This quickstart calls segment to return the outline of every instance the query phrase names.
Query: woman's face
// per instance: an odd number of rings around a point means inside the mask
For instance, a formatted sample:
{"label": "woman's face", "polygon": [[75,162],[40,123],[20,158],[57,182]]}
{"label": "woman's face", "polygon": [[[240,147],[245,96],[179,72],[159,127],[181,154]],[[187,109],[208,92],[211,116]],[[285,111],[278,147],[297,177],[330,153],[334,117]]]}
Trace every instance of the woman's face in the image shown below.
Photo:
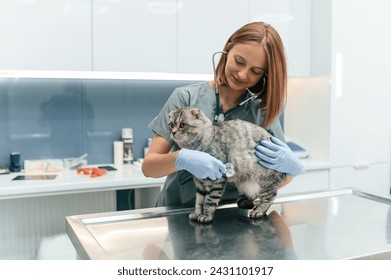
{"label": "woman's face", "polygon": [[227,61],[225,67],[225,73],[228,85],[228,86],[234,90],[241,90],[252,87],[257,84],[257,83],[267,70],[268,64],[265,51],[263,47],[259,44],[255,43],[248,43],[244,44],[237,44],[228,52],[227,57]]}

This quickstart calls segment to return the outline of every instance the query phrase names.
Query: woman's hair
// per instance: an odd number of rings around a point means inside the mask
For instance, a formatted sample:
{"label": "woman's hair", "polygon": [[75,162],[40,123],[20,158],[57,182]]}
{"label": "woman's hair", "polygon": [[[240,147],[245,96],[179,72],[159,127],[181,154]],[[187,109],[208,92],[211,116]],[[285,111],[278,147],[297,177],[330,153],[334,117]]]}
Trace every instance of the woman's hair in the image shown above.
{"label": "woman's hair", "polygon": [[[255,42],[263,46],[266,53],[268,64],[268,68],[266,73],[255,86],[249,89],[252,92],[256,93],[261,100],[260,106],[265,109],[265,118],[261,126],[267,128],[281,113],[286,101],[287,77],[287,65],[284,47],[281,39],[277,31],[271,25],[261,22],[254,22],[245,25],[232,34],[228,40],[223,50],[228,53],[236,44]],[[222,86],[227,85],[225,73],[225,67],[227,60],[227,55],[223,54],[220,59],[216,69],[216,73],[218,84]]]}

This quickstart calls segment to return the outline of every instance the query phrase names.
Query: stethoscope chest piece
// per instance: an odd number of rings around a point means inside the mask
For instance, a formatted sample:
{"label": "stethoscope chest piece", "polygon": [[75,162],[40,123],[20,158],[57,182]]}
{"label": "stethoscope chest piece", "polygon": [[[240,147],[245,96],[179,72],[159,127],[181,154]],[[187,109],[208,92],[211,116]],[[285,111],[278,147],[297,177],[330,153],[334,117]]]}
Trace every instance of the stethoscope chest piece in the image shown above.
{"label": "stethoscope chest piece", "polygon": [[235,167],[233,163],[227,163],[225,164],[226,168],[226,174],[225,172],[226,177],[231,177],[235,175]]}
{"label": "stethoscope chest piece", "polygon": [[223,113],[219,113],[221,114],[215,115],[213,124],[216,125],[222,122],[222,120],[223,122],[225,118]]}

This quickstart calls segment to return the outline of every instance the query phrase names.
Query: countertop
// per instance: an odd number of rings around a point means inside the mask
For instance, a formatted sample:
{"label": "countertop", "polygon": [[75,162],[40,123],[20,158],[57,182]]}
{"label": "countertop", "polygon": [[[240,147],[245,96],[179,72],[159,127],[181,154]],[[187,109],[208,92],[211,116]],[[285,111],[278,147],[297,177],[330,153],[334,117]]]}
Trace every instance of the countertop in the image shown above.
{"label": "countertop", "polygon": [[[65,170],[61,172],[46,172],[26,174],[22,172],[12,173],[4,175],[0,175],[0,199],[6,199],[53,195],[74,193],[87,192],[104,191],[125,189],[155,187],[164,184],[165,177],[156,179],[152,178],[148,178],[144,176],[139,166],[131,165],[124,165],[123,168],[113,171],[109,171],[103,176],[92,178],[88,175],[78,174],[76,170]],[[56,175],[56,179],[28,180],[12,180],[16,177],[22,175],[37,175],[43,178],[48,175]]]}
{"label": "countertop", "polygon": [[153,208],[116,212],[71,216],[66,217],[66,231],[81,259],[226,259],[323,259],[391,259],[391,199],[378,196],[353,189],[340,189],[296,195],[278,196],[267,215],[259,219],[248,219],[247,210],[238,209],[234,204],[221,206],[217,211],[214,220],[206,225],[188,221],[188,215],[192,209]]}
{"label": "countertop", "polygon": [[[0,199],[8,199],[41,196],[64,194],[86,192],[104,191],[125,189],[154,187],[165,184],[165,177],[159,178],[148,178],[144,176],[139,165],[130,164],[132,165],[126,165],[116,171],[108,171],[106,175],[99,177],[92,178],[86,175],[81,174],[77,174],[76,170],[65,170],[61,172],[37,173],[24,174],[23,172],[12,173],[4,175],[0,175]],[[311,159],[303,159],[304,171],[308,171],[326,169],[330,169],[330,162]],[[12,180],[19,175],[42,175],[42,179],[47,175],[56,175],[56,179],[36,180]],[[111,164],[101,164],[98,166],[107,165],[113,165]]]}

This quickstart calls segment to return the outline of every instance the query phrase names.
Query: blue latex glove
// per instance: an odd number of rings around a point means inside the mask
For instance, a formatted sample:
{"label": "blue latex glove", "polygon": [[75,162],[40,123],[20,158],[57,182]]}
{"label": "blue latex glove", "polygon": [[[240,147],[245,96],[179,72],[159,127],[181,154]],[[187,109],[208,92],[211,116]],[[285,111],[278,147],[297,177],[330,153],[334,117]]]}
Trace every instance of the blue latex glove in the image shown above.
{"label": "blue latex glove", "polygon": [[258,163],[264,167],[278,171],[282,173],[285,173],[290,176],[295,176],[301,173],[303,169],[303,165],[300,160],[285,143],[275,137],[271,137],[271,141],[261,140],[255,148],[256,149],[255,154],[259,158]]}
{"label": "blue latex glove", "polygon": [[214,180],[221,178],[223,173],[226,173],[226,168],[224,164],[219,160],[207,153],[199,151],[185,149],[181,149],[176,159],[175,164],[177,170],[186,170],[192,174],[196,177],[202,179],[208,178]]}

